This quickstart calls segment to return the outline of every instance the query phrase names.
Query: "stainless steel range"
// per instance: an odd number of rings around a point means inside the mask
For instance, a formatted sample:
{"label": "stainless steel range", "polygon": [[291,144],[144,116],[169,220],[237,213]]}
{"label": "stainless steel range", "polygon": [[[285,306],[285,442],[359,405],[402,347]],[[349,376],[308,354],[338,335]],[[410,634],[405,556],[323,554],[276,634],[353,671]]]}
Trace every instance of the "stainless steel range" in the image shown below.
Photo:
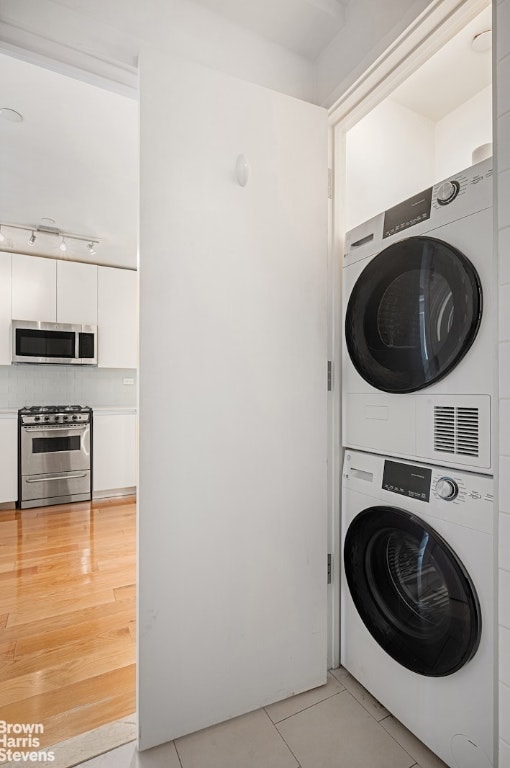
{"label": "stainless steel range", "polygon": [[92,489],[92,409],[86,406],[66,405],[64,406],[37,406],[21,408],[18,412],[18,444],[19,448],[18,479],[18,506],[24,508],[90,500]]}

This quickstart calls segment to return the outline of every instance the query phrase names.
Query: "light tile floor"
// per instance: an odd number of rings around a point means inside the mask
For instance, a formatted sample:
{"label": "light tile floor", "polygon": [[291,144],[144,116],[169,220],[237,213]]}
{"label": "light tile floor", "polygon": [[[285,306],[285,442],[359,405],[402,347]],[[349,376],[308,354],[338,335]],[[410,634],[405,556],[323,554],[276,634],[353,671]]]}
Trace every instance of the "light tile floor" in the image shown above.
{"label": "light tile floor", "polygon": [[81,764],[82,768],[446,768],[445,764],[408,731],[345,670],[340,668],[330,672],[326,685],[155,748],[138,754],[133,741]]}

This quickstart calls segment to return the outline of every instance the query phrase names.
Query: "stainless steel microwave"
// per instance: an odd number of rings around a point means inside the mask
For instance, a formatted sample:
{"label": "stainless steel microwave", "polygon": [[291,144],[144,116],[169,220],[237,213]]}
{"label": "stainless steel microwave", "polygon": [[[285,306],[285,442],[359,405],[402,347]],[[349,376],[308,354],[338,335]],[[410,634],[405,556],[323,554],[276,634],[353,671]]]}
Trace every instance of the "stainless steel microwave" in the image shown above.
{"label": "stainless steel microwave", "polygon": [[36,322],[12,320],[12,363],[97,365],[97,326],[62,323]]}

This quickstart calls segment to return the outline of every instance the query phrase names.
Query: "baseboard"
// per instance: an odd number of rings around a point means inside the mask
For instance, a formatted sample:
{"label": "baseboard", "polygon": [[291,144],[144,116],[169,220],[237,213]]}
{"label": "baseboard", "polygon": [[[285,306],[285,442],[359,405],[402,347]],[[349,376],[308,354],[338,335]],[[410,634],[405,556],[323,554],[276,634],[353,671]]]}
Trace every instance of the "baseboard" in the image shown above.
{"label": "baseboard", "polygon": [[92,497],[94,499],[100,499],[115,498],[127,496],[131,496],[136,495],[136,486],[131,486],[133,487],[115,489],[96,491],[93,492]]}

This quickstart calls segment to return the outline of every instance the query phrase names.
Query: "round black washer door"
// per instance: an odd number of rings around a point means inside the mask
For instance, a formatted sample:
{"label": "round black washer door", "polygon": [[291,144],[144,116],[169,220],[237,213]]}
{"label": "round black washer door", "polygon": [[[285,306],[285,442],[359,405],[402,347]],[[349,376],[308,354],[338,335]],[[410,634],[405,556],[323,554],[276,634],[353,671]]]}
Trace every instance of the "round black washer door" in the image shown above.
{"label": "round black washer door", "polygon": [[379,645],[398,663],[418,674],[435,677],[446,676],[456,672],[475,655],[480,641],[482,622],[479,601],[473,584],[463,564],[445,540],[422,520],[402,510],[390,507],[377,506],[365,509],[355,517],[348,529],[344,544],[344,568],[352,599],[365,626]]}
{"label": "round black washer door", "polygon": [[430,237],[411,237],[392,244],[371,260],[358,278],[350,296],[346,313],[345,332],[348,353],[358,373],[375,388],[389,393],[409,393],[427,387],[447,375],[461,360],[474,342],[482,318],[482,288],[478,274],[469,260],[458,250],[444,241]]}

